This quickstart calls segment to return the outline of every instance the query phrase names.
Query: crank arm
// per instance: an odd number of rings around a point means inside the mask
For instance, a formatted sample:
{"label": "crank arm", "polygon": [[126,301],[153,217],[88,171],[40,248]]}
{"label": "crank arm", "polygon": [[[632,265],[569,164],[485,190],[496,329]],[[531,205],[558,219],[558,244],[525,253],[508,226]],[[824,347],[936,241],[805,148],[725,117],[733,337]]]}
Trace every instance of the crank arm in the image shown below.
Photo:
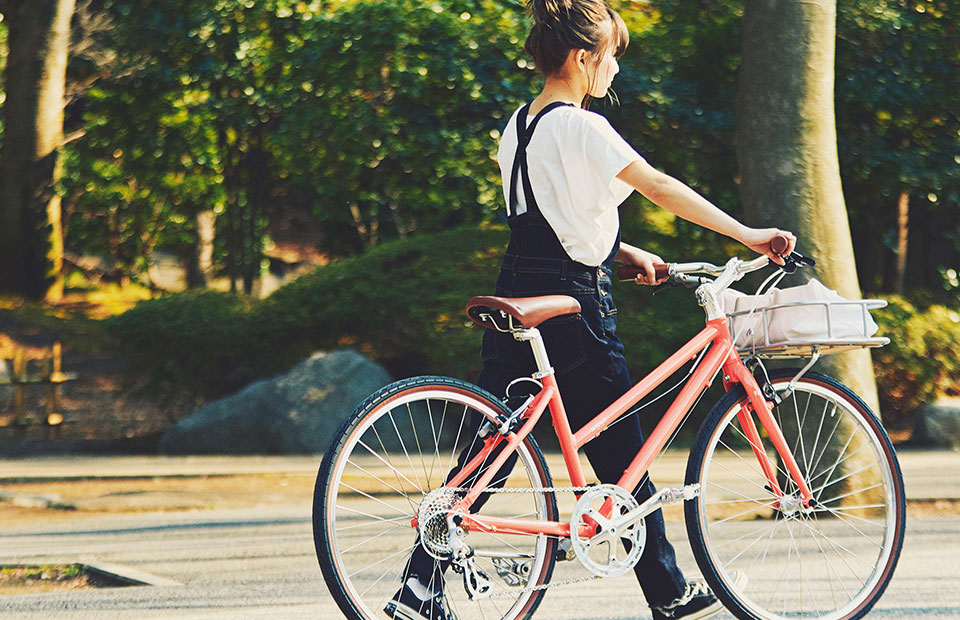
{"label": "crank arm", "polygon": [[635,509],[615,519],[611,519],[607,529],[615,533],[623,530],[644,518],[664,505],[694,499],[699,495],[699,484],[694,483],[680,488],[667,488],[661,489]]}

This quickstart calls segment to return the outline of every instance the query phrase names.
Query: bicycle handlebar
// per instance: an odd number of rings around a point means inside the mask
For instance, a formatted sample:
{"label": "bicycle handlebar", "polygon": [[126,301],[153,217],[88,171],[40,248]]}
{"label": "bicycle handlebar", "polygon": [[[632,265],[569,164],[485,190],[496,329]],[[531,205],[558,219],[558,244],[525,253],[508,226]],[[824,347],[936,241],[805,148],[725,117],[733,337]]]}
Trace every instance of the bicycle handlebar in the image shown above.
{"label": "bicycle handlebar", "polygon": [[[624,265],[617,269],[617,276],[619,280],[624,281],[635,280],[638,276],[647,274],[642,267]],[[720,273],[725,268],[706,263],[686,263],[683,271],[687,272],[700,271],[710,273]],[[789,246],[789,238],[784,235],[779,235],[770,240],[770,248],[776,255],[783,255]],[[670,265],[665,263],[655,263],[654,267],[656,279],[659,280],[670,275]]]}

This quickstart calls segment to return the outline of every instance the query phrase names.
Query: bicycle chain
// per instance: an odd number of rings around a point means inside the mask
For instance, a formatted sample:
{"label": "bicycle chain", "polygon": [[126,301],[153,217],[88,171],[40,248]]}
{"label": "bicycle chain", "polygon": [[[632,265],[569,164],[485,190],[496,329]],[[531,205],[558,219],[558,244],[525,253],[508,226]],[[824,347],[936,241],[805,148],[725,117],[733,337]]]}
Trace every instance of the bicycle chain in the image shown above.
{"label": "bicycle chain", "polygon": [[[489,598],[512,596],[520,596],[528,593],[547,589],[553,587],[561,587],[603,578],[599,575],[591,575],[591,576],[557,582],[553,582],[527,587],[521,590],[507,590],[490,594]],[[589,491],[594,485],[576,487],[555,487],[531,488],[486,488],[483,493],[520,493],[563,492],[570,491],[575,493]],[[456,492],[469,492],[470,488],[458,487],[450,489]]]}

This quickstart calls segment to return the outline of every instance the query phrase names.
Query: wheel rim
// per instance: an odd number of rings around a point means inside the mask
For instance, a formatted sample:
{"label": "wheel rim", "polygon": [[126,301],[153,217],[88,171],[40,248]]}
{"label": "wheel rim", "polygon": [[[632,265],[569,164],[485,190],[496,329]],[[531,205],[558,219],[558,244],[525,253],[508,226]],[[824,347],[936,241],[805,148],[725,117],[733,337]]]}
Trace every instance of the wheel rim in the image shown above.
{"label": "wheel rim", "polygon": [[[763,437],[764,448],[788,499],[778,506],[753,452],[736,418],[741,406],[737,402],[722,417],[707,446],[701,466],[701,494],[697,509],[707,552],[719,578],[746,610],[760,618],[814,618],[837,619],[849,617],[873,602],[873,593],[884,580],[898,530],[898,489],[883,444],[853,403],[821,384],[801,380],[794,392],[775,409],[775,416],[819,506],[808,512],[800,504],[798,491],[779,462],[769,438]],[[785,389],[787,380],[773,381],[778,391]],[[746,585],[737,585],[738,572],[747,577]]]}
{"label": "wheel rim", "polygon": [[[384,606],[397,590],[408,557],[418,543],[411,522],[424,495],[440,486],[459,454],[475,437],[467,437],[471,413],[478,412],[491,420],[499,412],[471,394],[450,388],[409,390],[376,406],[351,433],[333,466],[325,516],[334,567],[345,592],[365,618],[382,618]],[[488,575],[494,586],[494,597],[470,602],[459,576],[450,570],[445,573],[442,585],[448,605],[460,620],[521,617],[535,592],[523,591],[531,574],[535,580],[545,570],[547,537],[496,535],[474,532],[467,535],[467,543],[476,550],[476,564]],[[483,508],[483,514],[543,519],[549,518],[545,493],[493,493]],[[518,461],[506,481],[505,487],[542,488],[537,459],[522,442],[517,450]],[[508,582],[519,580],[519,585],[511,586]]]}

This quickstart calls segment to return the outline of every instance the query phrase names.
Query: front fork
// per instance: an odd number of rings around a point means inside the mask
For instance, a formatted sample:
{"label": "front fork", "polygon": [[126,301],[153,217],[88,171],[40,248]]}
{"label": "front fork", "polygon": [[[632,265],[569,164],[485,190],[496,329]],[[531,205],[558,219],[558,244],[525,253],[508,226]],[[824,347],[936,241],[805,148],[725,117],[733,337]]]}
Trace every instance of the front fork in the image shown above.
{"label": "front fork", "polygon": [[732,353],[723,366],[723,387],[728,391],[738,384],[743,386],[747,394],[747,398],[737,415],[739,423],[759,462],[764,475],[768,482],[768,488],[778,500],[777,507],[784,495],[776,476],[776,467],[770,461],[764,449],[761,436],[751,414],[755,413],[800,493],[803,507],[812,508],[816,506],[816,501],[782,432],[772,413],[774,404],[767,399],[755,378],[736,353]]}

